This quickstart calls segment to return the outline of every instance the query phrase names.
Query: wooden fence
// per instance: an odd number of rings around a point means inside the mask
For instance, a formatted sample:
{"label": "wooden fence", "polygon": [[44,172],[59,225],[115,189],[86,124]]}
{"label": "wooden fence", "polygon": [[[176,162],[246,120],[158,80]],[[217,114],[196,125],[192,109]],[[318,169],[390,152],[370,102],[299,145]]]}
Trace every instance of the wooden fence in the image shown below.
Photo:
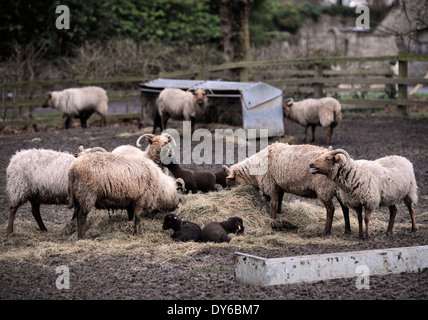
{"label": "wooden fence", "polygon": [[[73,86],[100,85],[108,88],[109,101],[135,99],[140,96],[138,84],[160,77],[164,78],[189,79],[216,79],[221,78],[224,70],[231,69],[239,70],[240,81],[262,81],[281,88],[286,95],[293,96],[298,98],[307,96],[320,97],[331,95],[338,97],[344,109],[373,109],[382,108],[388,105],[397,105],[401,114],[406,115],[408,106],[428,106],[428,100],[421,100],[409,99],[407,85],[428,85],[428,78],[408,78],[408,63],[412,61],[428,61],[428,56],[412,56],[404,54],[396,56],[350,57],[317,57],[285,60],[247,61],[210,66],[202,66],[191,70],[140,76],[93,79],[42,80],[0,83],[1,112],[0,127],[29,125],[59,120],[59,117],[36,117],[33,111],[34,107],[40,106],[47,92]],[[397,97],[390,94],[386,99],[368,99],[364,98],[367,92],[384,92],[388,87],[393,88],[397,87]],[[368,63],[382,63],[387,66],[390,62],[398,62],[398,76],[394,76],[390,68],[380,67],[363,67]],[[10,115],[10,111],[15,111],[22,108],[28,108],[26,119],[14,119]],[[135,118],[139,115],[122,115],[110,116],[107,118]],[[351,63],[361,64],[359,68],[348,68]],[[351,94],[351,98],[344,98],[343,93]],[[358,91],[360,98],[352,98]]]}

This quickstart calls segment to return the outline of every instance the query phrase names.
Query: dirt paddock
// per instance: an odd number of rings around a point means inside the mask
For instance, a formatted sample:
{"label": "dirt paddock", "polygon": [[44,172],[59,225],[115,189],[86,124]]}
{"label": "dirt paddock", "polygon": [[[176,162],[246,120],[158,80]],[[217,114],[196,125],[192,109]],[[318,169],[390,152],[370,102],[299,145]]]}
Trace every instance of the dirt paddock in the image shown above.
{"label": "dirt paddock", "polygon": [[[137,238],[132,235],[132,226],[126,220],[126,213],[114,213],[109,217],[106,211],[95,210],[88,215],[88,240],[77,241],[75,222],[71,222],[72,211],[62,206],[41,206],[41,215],[49,231],[45,233],[40,232],[27,204],[18,209],[14,234],[6,235],[9,205],[6,193],[6,168],[11,156],[19,149],[44,148],[72,152],[82,143],[85,147],[100,146],[110,150],[121,144],[133,144],[142,131],[133,126],[91,127],[85,130],[79,128],[0,136],[0,299],[223,299],[240,300],[313,299],[411,299],[424,300],[428,298],[428,270],[417,273],[370,277],[370,288],[359,290],[356,286],[356,278],[330,280],[314,283],[261,287],[239,283],[234,279],[235,251],[266,257],[277,257],[423,245],[428,245],[428,118],[405,119],[386,116],[365,116],[345,115],[342,123],[332,135],[332,147],[346,149],[353,158],[375,159],[386,155],[397,154],[407,157],[413,164],[419,189],[419,203],[416,209],[417,232],[412,233],[409,215],[403,204],[399,206],[393,235],[385,236],[389,215],[387,208],[372,213],[372,237],[369,241],[357,239],[356,213],[351,210],[352,221],[352,235],[344,235],[340,207],[336,204],[335,222],[332,236],[322,236],[325,212],[318,200],[309,200],[290,195],[286,196],[279,224],[273,224],[268,217],[268,203],[251,190],[244,190],[233,199],[229,190],[203,195],[184,195],[178,212],[204,223],[213,219],[220,220],[229,215],[243,215],[246,232],[239,236],[233,235],[229,244],[195,243],[185,244],[173,243],[168,232],[160,230],[164,213],[155,213],[142,219],[142,235]],[[60,265],[69,268],[69,289],[57,289],[56,282],[60,274],[55,271]],[[303,128],[286,120],[286,134],[294,136],[297,143],[303,138]],[[197,165],[192,164],[185,167],[214,171],[220,170],[221,165]],[[318,127],[315,144],[324,146],[325,132]],[[299,215],[306,218],[305,222],[288,220]],[[254,201],[255,210],[247,209],[249,201]],[[246,211],[260,211],[250,214]]]}

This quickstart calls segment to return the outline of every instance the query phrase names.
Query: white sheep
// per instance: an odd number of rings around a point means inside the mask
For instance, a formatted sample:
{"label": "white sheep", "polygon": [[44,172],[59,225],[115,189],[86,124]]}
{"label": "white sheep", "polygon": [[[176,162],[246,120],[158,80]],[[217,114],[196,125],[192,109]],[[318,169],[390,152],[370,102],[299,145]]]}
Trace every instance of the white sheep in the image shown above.
{"label": "white sheep", "polygon": [[114,154],[116,154],[128,156],[146,156],[146,152],[141,150],[142,149],[129,145],[122,145],[112,150],[113,155]]}
{"label": "white sheep", "polygon": [[[338,189],[332,181],[323,176],[314,176],[309,173],[307,168],[312,160],[325,153],[328,149],[320,147],[308,145],[290,145],[276,142],[272,144],[250,157],[230,167],[223,166],[223,170],[227,176],[226,179],[226,184],[230,187],[249,184],[258,188],[266,195],[270,196],[271,212],[272,218],[275,219],[277,212],[281,212],[281,206],[284,192],[291,193],[300,196],[310,198],[319,198],[326,208],[327,216],[325,227],[325,233],[330,234],[335,209],[332,201],[335,196],[341,205],[345,220],[345,233],[350,233],[349,210],[342,202],[338,195]],[[261,168],[266,168],[265,172],[261,171],[258,175],[251,172]]]}
{"label": "white sheep", "polygon": [[153,134],[159,121],[159,115],[160,117],[161,131],[165,130],[169,118],[181,120],[191,121],[191,131],[193,132],[196,119],[204,114],[208,101],[206,96],[209,90],[195,89],[190,88],[187,92],[180,89],[172,88],[166,88],[161,91],[157,100],[158,115],[155,118]]}
{"label": "white sheep", "polygon": [[359,236],[363,238],[362,217],[362,210],[365,209],[365,235],[368,239],[370,235],[369,228],[369,224],[372,211],[377,209],[382,206],[389,207],[390,217],[387,234],[392,233],[397,210],[396,205],[402,201],[406,204],[410,214],[412,226],[412,232],[416,230],[415,216],[413,206],[417,204],[417,186],[412,163],[404,157],[398,156],[388,156],[373,161],[363,160],[353,160],[345,150],[341,149],[329,151],[314,160],[310,165],[312,174],[326,176],[340,188],[340,195],[345,205],[349,206],[357,211],[359,224]]}
{"label": "white sheep", "polygon": [[143,211],[150,211],[154,209],[165,210],[174,209],[178,204],[178,194],[175,180],[163,173],[159,166],[149,159],[139,156],[126,156],[109,153],[92,153],[76,159],[72,164],[69,170],[68,181],[68,187],[70,202],[69,208],[73,207],[78,223],[78,239],[85,239],[85,224],[87,215],[93,207],[104,209],[128,209],[133,211],[135,215],[134,222],[134,234],[139,235],[140,217]]}
{"label": "white sheep", "polygon": [[43,108],[50,107],[61,111],[66,118],[65,127],[67,130],[71,124],[72,118],[79,118],[81,123],[82,128],[86,128],[86,120],[95,112],[101,116],[104,127],[106,124],[106,119],[105,115],[107,114],[108,106],[108,99],[106,91],[102,88],[94,86],[88,86],[90,87],[76,88],[71,88],[60,91],[50,91],[42,105]]}
{"label": "white sheep", "polygon": [[341,111],[341,105],[335,98],[325,97],[327,98],[315,99],[308,99],[298,102],[294,102],[292,98],[287,99],[284,103],[283,106],[284,117],[300,124],[305,127],[305,136],[303,142],[306,142],[308,126],[311,126],[312,130],[312,143],[315,138],[315,132],[316,126],[321,126],[326,129],[327,137],[327,144],[330,144],[334,128],[340,123],[342,118]]}
{"label": "white sheep", "polygon": [[[73,155],[69,153],[43,149],[29,149],[16,152],[12,157],[6,170],[7,183],[6,189],[10,202],[10,211],[7,232],[9,233],[13,232],[13,225],[16,213],[19,207],[23,204],[29,201],[31,205],[31,211],[41,231],[47,231],[40,214],[40,204],[68,204],[68,194],[67,189],[68,173],[68,169],[75,159]],[[95,152],[105,150],[101,148],[93,148],[91,152]]]}

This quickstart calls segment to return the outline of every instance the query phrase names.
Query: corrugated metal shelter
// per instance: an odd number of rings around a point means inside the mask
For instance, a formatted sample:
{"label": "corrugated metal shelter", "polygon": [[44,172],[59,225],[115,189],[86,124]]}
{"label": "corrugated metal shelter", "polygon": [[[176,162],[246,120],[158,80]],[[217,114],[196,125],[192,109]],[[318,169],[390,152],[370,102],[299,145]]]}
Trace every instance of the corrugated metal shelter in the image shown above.
{"label": "corrugated metal shelter", "polygon": [[[191,88],[210,89],[213,93],[208,95],[209,101],[209,107],[211,115],[207,119],[213,122],[212,118],[216,118],[216,122],[232,124],[229,118],[234,118],[233,122],[245,129],[269,129],[269,136],[280,136],[284,135],[284,131],[282,101],[282,90],[265,83],[218,81],[169,79],[160,78],[144,83],[140,84],[142,98],[148,98],[152,100],[157,97],[164,88],[179,88],[185,90]],[[220,115],[220,113],[226,113],[229,115]],[[238,105],[236,109],[232,107]]]}

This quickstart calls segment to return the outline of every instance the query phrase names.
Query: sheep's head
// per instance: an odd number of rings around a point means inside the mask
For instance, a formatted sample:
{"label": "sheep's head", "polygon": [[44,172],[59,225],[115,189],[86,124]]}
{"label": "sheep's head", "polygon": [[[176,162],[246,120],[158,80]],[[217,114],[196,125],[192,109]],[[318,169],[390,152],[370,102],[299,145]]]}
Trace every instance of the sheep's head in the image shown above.
{"label": "sheep's head", "polygon": [[156,136],[152,134],[145,134],[141,136],[137,139],[136,144],[139,147],[141,147],[140,140],[144,139],[149,145],[146,151],[151,159],[160,165],[160,164],[165,162],[172,157],[173,157],[174,153],[173,146],[176,146],[175,140],[171,135],[167,133],[163,133],[163,134]]}
{"label": "sheep's head", "polygon": [[288,98],[283,104],[283,109],[284,117],[286,118],[290,118],[291,110],[291,108],[294,102],[292,98]]}
{"label": "sheep's head", "polygon": [[181,191],[181,192],[183,195],[186,191],[185,187],[185,183],[183,179],[181,178],[177,178],[175,181],[177,188],[177,190]]}
{"label": "sheep's head", "polygon": [[312,174],[322,174],[327,175],[332,171],[336,164],[342,165],[347,162],[350,158],[349,154],[345,150],[341,149],[337,149],[335,150],[329,151],[325,153],[313,161],[309,166]]}
{"label": "sheep's head", "polygon": [[228,220],[231,225],[233,229],[234,230],[229,230],[237,234],[245,232],[244,231],[243,220],[240,218],[235,216],[233,217],[229,217]]}
{"label": "sheep's head", "polygon": [[74,155],[77,159],[79,157],[90,153],[99,152],[107,153],[107,152],[104,148],[100,147],[96,147],[84,149],[83,146],[84,145],[80,145],[77,151]]}
{"label": "sheep's head", "polygon": [[177,216],[173,214],[166,214],[164,218],[164,222],[162,228],[164,230],[166,230],[171,229],[175,231],[180,230],[181,224],[181,219]]}
{"label": "sheep's head", "polygon": [[222,168],[223,171],[226,176],[226,184],[228,188],[236,187],[241,185],[245,185],[247,183],[239,176],[241,175],[237,175],[235,171],[231,168],[226,167],[228,166],[223,165]]}
{"label": "sheep's head", "polygon": [[207,104],[208,99],[207,98],[207,94],[211,91],[199,89],[195,89],[191,88],[191,89],[187,90],[192,93],[194,97],[194,101],[195,105],[199,107],[200,109],[204,110]]}
{"label": "sheep's head", "polygon": [[42,102],[42,106],[43,108],[52,107],[52,93],[48,93],[48,94],[45,99],[43,103]]}

